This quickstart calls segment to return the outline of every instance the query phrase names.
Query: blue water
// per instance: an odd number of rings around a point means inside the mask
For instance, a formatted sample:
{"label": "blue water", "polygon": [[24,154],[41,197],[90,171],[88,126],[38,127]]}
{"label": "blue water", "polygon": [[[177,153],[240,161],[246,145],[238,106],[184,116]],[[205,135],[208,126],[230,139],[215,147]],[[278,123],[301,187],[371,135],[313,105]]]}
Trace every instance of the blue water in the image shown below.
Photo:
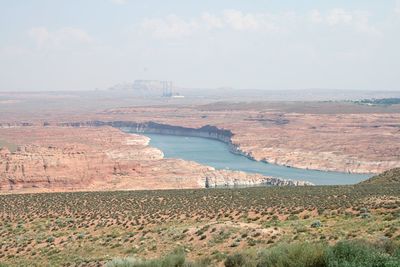
{"label": "blue water", "polygon": [[243,156],[231,153],[227,144],[219,141],[205,138],[167,135],[153,134],[144,134],[151,138],[150,145],[163,151],[166,158],[179,158],[193,161],[220,169],[240,170],[245,172],[258,173],[269,176],[279,177],[288,179],[303,180],[311,182],[317,185],[333,185],[352,184],[357,183],[370,177],[370,175],[350,174],[346,173],[309,170],[295,168],[291,168],[263,162],[259,162],[251,160]]}

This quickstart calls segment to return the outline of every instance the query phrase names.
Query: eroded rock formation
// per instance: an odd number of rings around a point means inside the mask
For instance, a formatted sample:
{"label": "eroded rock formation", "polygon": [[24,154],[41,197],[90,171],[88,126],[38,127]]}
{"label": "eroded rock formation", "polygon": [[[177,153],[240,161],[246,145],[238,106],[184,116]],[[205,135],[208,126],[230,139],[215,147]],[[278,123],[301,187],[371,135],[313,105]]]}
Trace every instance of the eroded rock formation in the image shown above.
{"label": "eroded rock formation", "polygon": [[161,124],[173,125],[188,128],[200,128],[206,125],[212,125],[220,129],[228,130],[232,133],[231,142],[238,151],[251,158],[276,164],[300,168],[327,171],[337,171],[353,173],[378,173],[400,166],[400,115],[396,113],[359,114],[349,110],[329,110],[324,114],[324,110],[306,113],[301,113],[302,105],[298,105],[295,112],[285,113],[268,109],[268,105],[264,108],[260,108],[255,104],[239,105],[232,107],[226,103],[218,103],[210,106],[173,108],[161,107],[143,108],[139,107],[111,109],[97,115],[97,119],[101,121],[132,121],[132,117],[136,123],[144,123],[151,121]]}
{"label": "eroded rock formation", "polygon": [[34,112],[22,113],[14,111],[0,113],[0,127],[39,126],[74,125],[70,122],[77,122],[77,125],[84,125],[88,122],[114,123],[123,122],[132,122],[138,124],[145,124],[151,121],[157,124],[169,125],[177,127],[198,129],[210,124],[220,129],[229,130],[233,135],[230,139],[234,150],[256,160],[265,161],[276,164],[306,169],[355,173],[379,173],[392,168],[400,167],[400,107],[373,107],[357,105],[345,102],[295,102],[291,103],[285,102],[220,102],[203,105],[190,104],[184,105],[175,105],[162,102],[152,106],[146,105],[118,108],[122,103],[114,103],[114,108],[102,110],[102,106],[95,110],[76,111],[68,109],[64,111],[57,110],[50,112]]}
{"label": "eroded rock formation", "polygon": [[306,185],[307,183],[282,179],[235,171],[219,170],[192,162],[176,159],[164,159],[162,151],[148,146],[149,138],[144,136],[124,133],[115,128],[107,126],[100,127],[20,127],[0,129],[1,136],[9,142],[18,145],[18,149],[13,153],[4,148],[0,150],[0,191],[24,192],[39,191],[101,190],[156,189],[197,188],[223,186],[256,185],[262,184],[273,185]]}

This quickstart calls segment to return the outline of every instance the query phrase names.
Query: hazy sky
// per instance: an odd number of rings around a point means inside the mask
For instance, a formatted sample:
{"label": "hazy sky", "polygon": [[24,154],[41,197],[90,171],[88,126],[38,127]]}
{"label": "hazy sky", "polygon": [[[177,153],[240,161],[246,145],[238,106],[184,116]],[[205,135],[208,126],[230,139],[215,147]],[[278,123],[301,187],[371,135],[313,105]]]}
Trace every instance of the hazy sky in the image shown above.
{"label": "hazy sky", "polygon": [[175,81],[179,85],[189,87],[221,87],[273,89],[322,88],[355,89],[400,90],[400,1],[392,0],[285,1],[251,0],[103,0],[0,0],[0,91],[50,90],[71,90],[105,88],[121,82],[131,82],[135,79],[166,79]]}

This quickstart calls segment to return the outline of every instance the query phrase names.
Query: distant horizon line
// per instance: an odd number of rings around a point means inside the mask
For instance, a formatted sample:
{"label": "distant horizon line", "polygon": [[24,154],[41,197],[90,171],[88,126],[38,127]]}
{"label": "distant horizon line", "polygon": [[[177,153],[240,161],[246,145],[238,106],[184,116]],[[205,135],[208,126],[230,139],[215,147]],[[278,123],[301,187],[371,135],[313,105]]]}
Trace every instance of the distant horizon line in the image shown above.
{"label": "distant horizon line", "polygon": [[[398,89],[350,89],[328,88],[304,88],[272,89],[247,88],[236,88],[228,86],[221,86],[219,87],[208,88],[194,87],[178,87],[179,89],[186,90],[226,90],[241,91],[245,90],[254,91],[299,91],[303,90],[310,91],[345,91],[349,92],[353,91],[358,92],[400,92],[400,88]],[[1,94],[7,93],[12,94],[35,93],[62,93],[85,92],[93,92],[100,91],[104,92],[117,91],[122,91],[135,90],[133,89],[111,89],[112,87],[107,88],[81,89],[45,90],[24,90],[18,91],[2,90],[0,89]]]}

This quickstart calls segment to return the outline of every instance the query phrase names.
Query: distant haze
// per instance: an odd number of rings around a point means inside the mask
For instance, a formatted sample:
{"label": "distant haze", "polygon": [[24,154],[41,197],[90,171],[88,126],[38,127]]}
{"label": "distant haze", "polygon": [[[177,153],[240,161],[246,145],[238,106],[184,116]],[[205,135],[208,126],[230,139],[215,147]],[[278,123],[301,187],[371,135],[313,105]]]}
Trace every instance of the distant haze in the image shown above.
{"label": "distant haze", "polygon": [[312,88],[371,90],[400,90],[400,1],[393,0],[377,1],[367,0],[339,1],[218,0],[191,1],[133,0],[53,0],[0,1],[0,91],[90,90],[96,88],[103,89],[114,85],[139,79],[172,80],[181,87],[202,88],[229,87],[247,89],[268,89],[272,90]]}

